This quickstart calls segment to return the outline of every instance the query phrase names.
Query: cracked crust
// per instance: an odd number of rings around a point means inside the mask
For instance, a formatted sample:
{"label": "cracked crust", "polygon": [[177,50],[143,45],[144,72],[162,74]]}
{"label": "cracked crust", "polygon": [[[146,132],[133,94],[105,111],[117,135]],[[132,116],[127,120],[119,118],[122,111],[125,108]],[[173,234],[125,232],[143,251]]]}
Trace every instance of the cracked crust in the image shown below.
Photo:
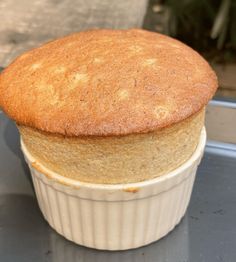
{"label": "cracked crust", "polygon": [[116,136],[155,131],[182,121],[202,109],[212,97],[217,87],[217,80],[214,73],[206,61],[197,53],[190,48],[178,41],[163,35],[142,30],[132,29],[134,30],[93,30],[79,33],[45,44],[18,57],[0,76],[0,104],[5,112],[19,124],[38,129],[45,132],[70,136]]}

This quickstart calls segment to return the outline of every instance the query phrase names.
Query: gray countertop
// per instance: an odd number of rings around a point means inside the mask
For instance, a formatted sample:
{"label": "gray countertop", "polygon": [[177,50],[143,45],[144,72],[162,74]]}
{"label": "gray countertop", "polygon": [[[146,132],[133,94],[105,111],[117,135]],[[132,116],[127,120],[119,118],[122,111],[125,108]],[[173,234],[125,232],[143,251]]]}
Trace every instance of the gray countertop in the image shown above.
{"label": "gray countertop", "polygon": [[216,150],[208,146],[198,172],[189,208],[183,220],[168,236],[153,244],[134,250],[119,252],[112,252],[98,251],[75,245],[53,231],[43,218],[36,201],[28,168],[25,163],[19,145],[19,136],[15,126],[4,114],[0,112],[0,262],[7,262],[42,262],[51,261],[60,262],[64,261],[69,262],[105,262],[109,261],[136,262],[205,262],[212,262],[223,261],[232,262],[236,261],[236,151]]}

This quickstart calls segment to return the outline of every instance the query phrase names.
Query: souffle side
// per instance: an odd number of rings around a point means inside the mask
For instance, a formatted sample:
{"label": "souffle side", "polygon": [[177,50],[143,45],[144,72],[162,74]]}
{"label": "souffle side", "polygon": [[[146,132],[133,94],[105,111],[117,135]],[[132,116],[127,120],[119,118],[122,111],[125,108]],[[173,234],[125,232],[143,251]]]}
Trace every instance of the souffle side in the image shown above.
{"label": "souffle side", "polygon": [[47,43],[20,56],[0,74],[0,104],[3,109],[17,124],[25,146],[37,161],[58,174],[85,182],[110,184],[136,182],[163,175],[176,168],[188,160],[195,150],[204,124],[205,106],[215,93],[217,86],[217,78],[207,62],[196,52],[182,43],[167,36],[133,28],[132,30],[92,30],[78,33]]}
{"label": "souffle side", "polygon": [[[41,163],[50,169],[64,176],[87,182],[108,184],[115,183],[126,183],[142,181],[162,175],[176,168],[189,159],[198,144],[200,133],[204,123],[204,110],[187,119],[170,127],[146,134],[135,134],[122,137],[117,136],[107,137],[90,137],[68,138],[58,135],[52,135],[27,127],[19,127],[24,142],[31,154]],[[37,170],[37,162],[34,166]]]}

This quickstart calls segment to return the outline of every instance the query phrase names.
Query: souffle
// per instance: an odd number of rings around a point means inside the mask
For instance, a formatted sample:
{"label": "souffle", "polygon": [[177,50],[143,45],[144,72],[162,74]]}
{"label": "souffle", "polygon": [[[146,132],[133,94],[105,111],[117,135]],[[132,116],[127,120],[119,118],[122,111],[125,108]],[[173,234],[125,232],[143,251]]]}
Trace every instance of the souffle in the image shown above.
{"label": "souffle", "polygon": [[0,104],[5,113],[16,122],[25,146],[36,160],[32,165],[37,169],[37,162],[60,175],[84,182],[104,184],[116,184],[138,182],[164,175],[180,166],[192,156],[198,144],[201,131],[204,125],[205,106],[215,93],[217,86],[217,78],[210,66],[198,53],[182,43],[167,36],[143,30],[131,29],[133,30],[92,30],[73,34],[43,45],[21,55],[0,74]]}

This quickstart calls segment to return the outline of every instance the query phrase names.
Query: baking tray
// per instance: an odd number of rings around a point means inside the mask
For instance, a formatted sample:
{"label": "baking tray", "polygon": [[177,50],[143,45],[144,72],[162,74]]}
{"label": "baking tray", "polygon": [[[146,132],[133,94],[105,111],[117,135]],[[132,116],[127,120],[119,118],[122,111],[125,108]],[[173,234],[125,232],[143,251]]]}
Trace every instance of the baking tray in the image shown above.
{"label": "baking tray", "polygon": [[0,262],[42,262],[46,261],[61,262],[106,262],[110,261],[115,262],[189,262],[211,262],[223,261],[232,262],[236,261],[236,147],[231,144],[217,143],[212,141],[208,142],[203,159],[199,168],[189,208],[181,223],[167,236],[155,243],[139,249],[119,252],[98,251],[76,245],[65,239],[52,230],[43,217],[39,209],[34,193],[28,168],[23,159],[19,144],[19,135],[13,122],[0,111]]}

